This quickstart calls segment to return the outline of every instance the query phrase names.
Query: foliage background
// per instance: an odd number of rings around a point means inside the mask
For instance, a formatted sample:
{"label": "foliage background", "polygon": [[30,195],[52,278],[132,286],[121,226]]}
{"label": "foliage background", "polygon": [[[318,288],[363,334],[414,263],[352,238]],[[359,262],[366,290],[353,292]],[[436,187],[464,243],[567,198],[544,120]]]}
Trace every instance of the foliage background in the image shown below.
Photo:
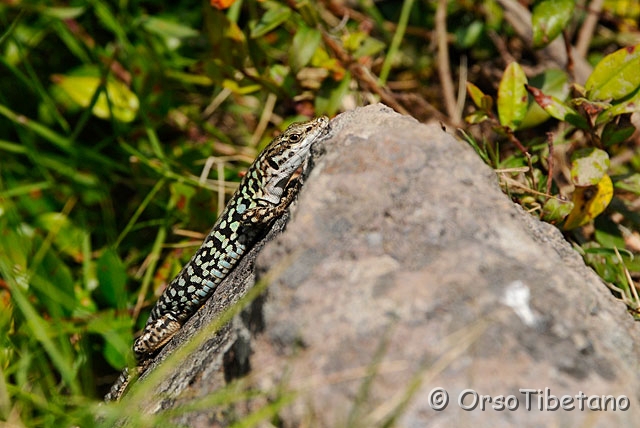
{"label": "foliage background", "polygon": [[[495,105],[516,99],[498,92],[507,65],[516,62],[531,85],[551,92],[570,107],[579,96],[569,91],[576,70],[545,55],[548,41],[562,39],[561,28],[568,43],[580,49],[575,55],[590,67],[617,49],[638,44],[639,1],[557,1],[562,7],[534,14],[550,2],[522,1],[523,9],[543,19],[514,22],[503,0],[310,1],[304,0],[150,2],[120,0],[26,1],[14,0],[0,4],[0,329],[0,420],[14,426],[91,426],[95,424],[96,403],[131,357],[130,348],[134,332],[141,328],[155,299],[197,247],[249,163],[269,140],[293,121],[320,114],[330,115],[377,101],[424,121],[437,119],[452,129],[463,128],[466,138],[498,173],[506,190],[534,214],[543,216],[547,201],[570,198],[574,188],[550,170],[551,148],[556,146],[556,171],[571,163],[557,154],[569,152],[601,137],[603,129],[577,129],[565,115],[521,128],[492,113]],[[603,215],[586,212],[588,224],[569,235],[591,263],[636,312],[634,252],[639,250],[637,230],[638,158],[635,129],[627,112],[610,121],[615,130],[626,129],[624,137],[607,147],[595,146],[607,151],[616,194]],[[550,82],[549,68],[560,73],[558,92],[536,83],[535,76],[541,74]],[[480,91],[480,102],[465,101],[467,81]]]}

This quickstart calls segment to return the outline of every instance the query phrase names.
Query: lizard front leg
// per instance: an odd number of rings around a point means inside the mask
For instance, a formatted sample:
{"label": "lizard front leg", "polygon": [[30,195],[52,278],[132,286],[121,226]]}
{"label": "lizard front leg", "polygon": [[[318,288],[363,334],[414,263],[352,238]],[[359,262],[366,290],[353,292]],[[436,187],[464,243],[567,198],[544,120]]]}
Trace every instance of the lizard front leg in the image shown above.
{"label": "lizard front leg", "polygon": [[274,204],[265,200],[259,200],[259,205],[245,211],[242,215],[242,222],[245,224],[266,224],[284,214],[284,213],[299,191],[302,185],[302,181],[299,176],[290,180],[283,193],[278,204]]}

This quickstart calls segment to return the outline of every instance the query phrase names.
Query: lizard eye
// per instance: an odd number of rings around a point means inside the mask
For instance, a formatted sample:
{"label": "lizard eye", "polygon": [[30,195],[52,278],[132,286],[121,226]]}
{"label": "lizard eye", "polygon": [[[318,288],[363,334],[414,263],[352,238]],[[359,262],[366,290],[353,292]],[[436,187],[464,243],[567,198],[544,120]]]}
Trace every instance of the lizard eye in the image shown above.
{"label": "lizard eye", "polygon": [[289,140],[294,143],[300,140],[300,134],[292,134],[289,136]]}

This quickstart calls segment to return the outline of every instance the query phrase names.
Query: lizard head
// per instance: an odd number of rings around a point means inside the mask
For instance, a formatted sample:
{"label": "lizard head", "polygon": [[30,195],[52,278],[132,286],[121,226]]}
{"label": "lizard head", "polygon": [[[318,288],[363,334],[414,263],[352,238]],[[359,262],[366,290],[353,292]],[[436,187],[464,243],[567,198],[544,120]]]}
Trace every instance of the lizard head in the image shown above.
{"label": "lizard head", "polygon": [[261,199],[274,203],[278,203],[287,183],[294,173],[304,162],[308,157],[311,146],[328,128],[329,120],[325,115],[309,121],[291,124],[284,132],[277,137],[264,149],[259,158],[262,173],[263,187],[263,193]]}

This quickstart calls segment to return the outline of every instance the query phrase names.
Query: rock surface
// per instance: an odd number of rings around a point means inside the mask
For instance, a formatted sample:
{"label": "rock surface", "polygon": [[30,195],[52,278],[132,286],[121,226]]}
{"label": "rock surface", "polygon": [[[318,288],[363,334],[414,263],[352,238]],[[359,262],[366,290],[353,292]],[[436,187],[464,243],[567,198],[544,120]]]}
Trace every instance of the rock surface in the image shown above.
{"label": "rock surface", "polygon": [[[536,220],[510,201],[497,186],[495,175],[470,148],[435,126],[427,126],[378,104],[342,114],[333,120],[330,138],[316,145],[315,167],[309,176],[284,232],[264,246],[255,263],[259,278],[269,273],[268,291],[217,335],[211,335],[155,391],[169,397],[148,404],[147,411],[171,408],[205,399],[233,379],[265,393],[231,408],[212,405],[178,415],[176,422],[194,427],[224,425],[271,402],[278,426],[399,426],[414,427],[437,426],[632,426],[640,417],[640,336],[637,325],[555,228]],[[253,284],[255,248],[230,279],[160,355],[160,359],[217,315]],[[626,410],[597,411],[587,409],[597,401],[574,398],[578,394],[615,397]],[[465,389],[495,400],[464,411],[457,401]],[[574,410],[539,411],[540,403],[553,407],[556,402],[545,399],[545,387],[554,397],[572,396]],[[449,394],[448,406],[439,412],[430,408],[431,391],[440,386]],[[499,396],[512,396],[501,411],[493,409]],[[469,391],[462,403],[471,407],[474,395]],[[523,389],[531,390],[529,411]],[[292,398],[282,405],[282,396]]]}

